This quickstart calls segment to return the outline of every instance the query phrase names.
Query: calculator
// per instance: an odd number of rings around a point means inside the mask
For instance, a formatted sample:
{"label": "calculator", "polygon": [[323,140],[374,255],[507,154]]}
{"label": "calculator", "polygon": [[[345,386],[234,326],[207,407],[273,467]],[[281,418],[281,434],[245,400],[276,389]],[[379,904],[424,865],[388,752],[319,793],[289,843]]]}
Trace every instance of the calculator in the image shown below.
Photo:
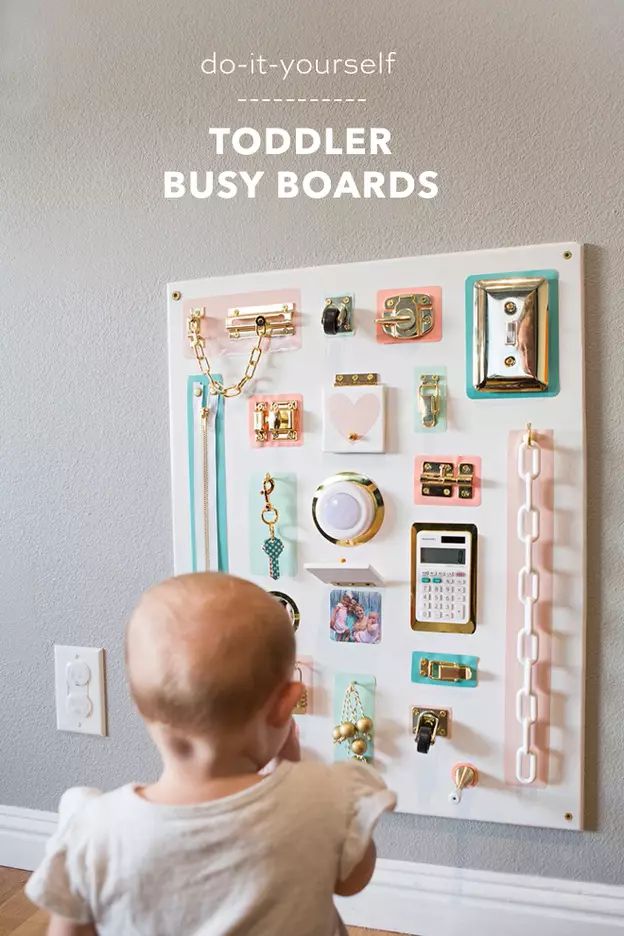
{"label": "calculator", "polygon": [[476,626],[477,527],[473,524],[458,524],[416,523],[412,526],[411,625],[413,630],[455,633],[474,633]]}

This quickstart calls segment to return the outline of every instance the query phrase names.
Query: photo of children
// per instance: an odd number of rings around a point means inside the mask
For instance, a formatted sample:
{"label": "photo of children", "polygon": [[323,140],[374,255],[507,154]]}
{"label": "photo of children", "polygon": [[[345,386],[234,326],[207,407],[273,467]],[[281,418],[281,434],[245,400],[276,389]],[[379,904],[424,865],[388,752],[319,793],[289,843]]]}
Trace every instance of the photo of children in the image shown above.
{"label": "photo of children", "polygon": [[330,635],[332,640],[342,642],[376,644],[381,641],[381,593],[373,591],[356,591],[335,589],[330,592]]}

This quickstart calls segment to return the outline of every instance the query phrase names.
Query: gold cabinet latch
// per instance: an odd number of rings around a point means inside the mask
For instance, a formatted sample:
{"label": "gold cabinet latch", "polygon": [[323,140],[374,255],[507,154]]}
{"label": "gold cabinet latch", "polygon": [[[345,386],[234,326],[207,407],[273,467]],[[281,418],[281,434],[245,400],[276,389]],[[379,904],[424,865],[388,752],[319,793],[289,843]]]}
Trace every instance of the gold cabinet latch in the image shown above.
{"label": "gold cabinet latch", "polygon": [[453,486],[457,486],[458,496],[462,499],[469,499],[473,498],[474,468],[473,463],[460,462],[457,467],[457,473],[454,472],[454,465],[449,462],[440,462],[428,461],[423,464],[423,469],[420,476],[421,490],[423,496],[449,498],[453,493]]}
{"label": "gold cabinet latch", "polygon": [[297,399],[286,401],[256,401],[254,409],[254,421],[253,426],[257,442],[265,442],[269,440],[278,441],[296,441],[299,436],[299,408]]}
{"label": "gold cabinet latch", "polygon": [[226,316],[225,323],[226,331],[231,339],[238,339],[243,336],[255,336],[265,329],[265,333],[270,336],[289,336],[295,333],[294,317],[295,309],[295,303],[283,303],[267,306],[252,306],[229,309]]}
{"label": "gold cabinet latch", "polygon": [[420,675],[435,681],[448,682],[459,682],[469,680],[473,678],[473,672],[471,667],[451,661],[447,661],[429,660],[423,657],[420,662]]}
{"label": "gold cabinet latch", "polygon": [[425,294],[391,296],[385,300],[382,316],[374,321],[380,325],[384,334],[394,339],[407,339],[420,338],[432,330],[434,323],[434,312],[431,295]]}
{"label": "gold cabinet latch", "polygon": [[440,410],[440,376],[437,374],[421,374],[418,392],[418,403],[422,424],[426,428],[432,428],[436,426]]}

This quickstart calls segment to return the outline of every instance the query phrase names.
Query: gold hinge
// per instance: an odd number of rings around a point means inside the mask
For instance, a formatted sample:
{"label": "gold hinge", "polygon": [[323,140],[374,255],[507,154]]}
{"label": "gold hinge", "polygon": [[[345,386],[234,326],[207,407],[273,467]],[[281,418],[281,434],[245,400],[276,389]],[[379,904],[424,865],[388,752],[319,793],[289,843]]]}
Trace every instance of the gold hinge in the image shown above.
{"label": "gold hinge", "polygon": [[380,375],[372,373],[357,373],[355,374],[336,374],[334,380],[334,387],[359,386],[367,385],[372,386],[378,385]]}
{"label": "gold hinge", "polygon": [[474,467],[472,463],[460,462],[457,467],[457,474],[454,473],[454,464],[447,462],[440,462],[428,461],[423,464],[423,468],[420,478],[422,496],[447,498],[453,495],[453,486],[457,486],[460,499],[469,499],[473,498]]}

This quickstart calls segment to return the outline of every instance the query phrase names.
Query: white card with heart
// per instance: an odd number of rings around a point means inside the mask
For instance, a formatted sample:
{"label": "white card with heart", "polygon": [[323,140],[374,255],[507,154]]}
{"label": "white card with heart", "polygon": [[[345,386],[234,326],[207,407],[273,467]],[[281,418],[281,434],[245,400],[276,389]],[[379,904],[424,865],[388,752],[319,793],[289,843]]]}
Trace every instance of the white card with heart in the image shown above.
{"label": "white card with heart", "polygon": [[323,395],[323,451],[337,453],[383,453],[385,449],[385,388],[377,383],[373,385],[334,387],[325,389]]}

